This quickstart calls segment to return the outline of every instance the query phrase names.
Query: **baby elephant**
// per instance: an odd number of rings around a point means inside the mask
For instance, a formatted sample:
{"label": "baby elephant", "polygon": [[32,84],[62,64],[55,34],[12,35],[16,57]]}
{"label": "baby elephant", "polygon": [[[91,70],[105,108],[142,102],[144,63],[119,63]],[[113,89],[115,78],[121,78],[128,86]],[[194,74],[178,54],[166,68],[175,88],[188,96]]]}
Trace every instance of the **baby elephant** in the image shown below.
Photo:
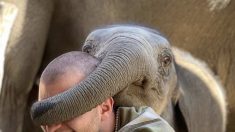
{"label": "baby elephant", "polygon": [[[171,46],[165,37],[156,31],[145,27],[126,25],[115,25],[96,30],[90,33],[87,38],[83,47],[83,51],[88,53],[96,57],[101,61],[98,67],[83,81],[71,89],[65,92],[50,98],[35,103],[32,107],[32,118],[37,122],[41,124],[46,123],[53,123],[57,121],[64,121],[68,119],[82,114],[95,107],[99,103],[103,102],[107,98],[113,96],[117,106],[150,106],[173,126],[176,131],[203,132],[224,132],[226,123],[226,106],[224,94],[221,86],[219,82],[205,64],[191,56],[187,53]],[[89,102],[83,103],[79,100],[83,94],[89,94],[92,90],[93,94]]]}

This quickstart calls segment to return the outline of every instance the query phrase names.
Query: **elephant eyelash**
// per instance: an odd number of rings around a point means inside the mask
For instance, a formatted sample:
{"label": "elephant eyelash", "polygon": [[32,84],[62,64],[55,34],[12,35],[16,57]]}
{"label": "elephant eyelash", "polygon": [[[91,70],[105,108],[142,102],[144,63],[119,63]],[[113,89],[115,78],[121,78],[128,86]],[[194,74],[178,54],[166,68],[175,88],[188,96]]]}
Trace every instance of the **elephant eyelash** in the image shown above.
{"label": "elephant eyelash", "polygon": [[90,53],[92,50],[92,46],[90,45],[84,45],[83,49],[82,50],[83,52]]}
{"label": "elephant eyelash", "polygon": [[162,55],[160,59],[161,65],[161,66],[166,67],[170,65],[172,61],[171,57],[168,55],[163,55],[163,57]]}
{"label": "elephant eyelash", "polygon": [[169,76],[169,67],[172,63],[173,62],[173,58],[171,54],[171,51],[168,49],[166,48],[162,50],[162,51],[158,56],[158,62],[160,65],[158,69],[158,72],[161,74],[159,75],[165,76]]}
{"label": "elephant eyelash", "polygon": [[168,53],[170,52],[169,49],[163,49],[163,50],[158,56],[158,60],[162,67],[166,67],[170,65],[171,64],[173,60],[172,61],[173,58],[171,54],[172,53]]}

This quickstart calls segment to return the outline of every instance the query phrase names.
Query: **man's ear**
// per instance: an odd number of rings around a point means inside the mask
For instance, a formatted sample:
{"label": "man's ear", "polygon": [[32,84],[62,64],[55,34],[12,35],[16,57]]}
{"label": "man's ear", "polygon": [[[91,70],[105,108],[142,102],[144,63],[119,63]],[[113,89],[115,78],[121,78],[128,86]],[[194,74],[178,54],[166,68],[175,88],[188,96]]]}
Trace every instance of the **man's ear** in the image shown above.
{"label": "man's ear", "polygon": [[101,110],[101,114],[103,118],[108,117],[113,111],[113,109],[114,101],[112,97],[111,97],[107,99],[100,105]]}

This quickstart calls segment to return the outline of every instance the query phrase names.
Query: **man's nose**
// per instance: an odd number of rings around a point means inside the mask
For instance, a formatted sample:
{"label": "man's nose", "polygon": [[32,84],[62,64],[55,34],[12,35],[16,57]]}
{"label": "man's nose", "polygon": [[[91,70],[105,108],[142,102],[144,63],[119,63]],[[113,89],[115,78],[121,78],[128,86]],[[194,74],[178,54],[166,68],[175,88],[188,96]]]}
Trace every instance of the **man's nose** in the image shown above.
{"label": "man's nose", "polygon": [[54,125],[49,125],[41,126],[44,132],[56,132],[56,130],[57,130],[63,125],[59,124],[52,124]]}

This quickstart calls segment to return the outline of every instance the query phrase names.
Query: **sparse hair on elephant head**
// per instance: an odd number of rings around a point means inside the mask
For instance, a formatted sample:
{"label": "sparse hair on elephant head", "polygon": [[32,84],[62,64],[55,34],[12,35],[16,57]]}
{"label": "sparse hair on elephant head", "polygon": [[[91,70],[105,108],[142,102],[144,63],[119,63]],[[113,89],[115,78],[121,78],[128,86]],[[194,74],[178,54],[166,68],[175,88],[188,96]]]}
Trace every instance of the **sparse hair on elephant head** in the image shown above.
{"label": "sparse hair on elephant head", "polygon": [[[199,121],[196,114],[201,114],[201,110],[205,111],[208,116],[214,115],[209,108],[202,108],[196,112],[187,106],[184,99],[180,98],[180,93],[184,94],[184,88],[188,88],[188,86],[181,84],[185,79],[181,74],[184,75],[187,70],[183,69],[175,63],[173,52],[169,43],[166,38],[156,31],[145,27],[126,25],[115,25],[95,30],[88,35],[83,47],[83,51],[88,53],[96,57],[101,61],[99,65],[84,81],[65,92],[41,101],[37,102],[32,106],[31,113],[34,121],[39,124],[51,124],[67,120],[80,115],[90,110],[102,102],[109,97],[114,97],[116,107],[117,106],[142,106],[144,105],[152,107],[158,114],[166,116],[171,123],[174,118],[169,116],[174,116],[174,107],[179,104],[180,109],[184,117],[188,131],[196,131],[201,130],[205,131],[207,125],[197,129],[193,128],[201,127],[196,123]],[[221,120],[218,124],[212,121],[208,121],[210,126],[212,122],[217,126],[207,130],[224,131],[224,115],[221,111],[220,105],[216,99],[209,97],[209,103],[215,103],[213,110],[217,112],[218,120]],[[196,84],[192,84],[192,88],[197,88],[197,81]],[[187,92],[189,98],[192,92]],[[201,103],[208,101],[202,100]],[[201,84],[199,89],[203,88]],[[87,95],[91,95],[92,92],[92,96],[87,97]],[[195,101],[196,103],[200,103],[200,101]],[[194,102],[187,102],[193,104],[194,106]],[[180,69],[176,73],[176,69]],[[178,123],[174,123],[171,125],[175,125]],[[179,75],[182,80],[179,80]],[[88,99],[90,101],[83,101]],[[210,96],[209,94],[204,96]],[[193,120],[195,122],[189,122]],[[191,111],[186,111],[190,109]]]}

